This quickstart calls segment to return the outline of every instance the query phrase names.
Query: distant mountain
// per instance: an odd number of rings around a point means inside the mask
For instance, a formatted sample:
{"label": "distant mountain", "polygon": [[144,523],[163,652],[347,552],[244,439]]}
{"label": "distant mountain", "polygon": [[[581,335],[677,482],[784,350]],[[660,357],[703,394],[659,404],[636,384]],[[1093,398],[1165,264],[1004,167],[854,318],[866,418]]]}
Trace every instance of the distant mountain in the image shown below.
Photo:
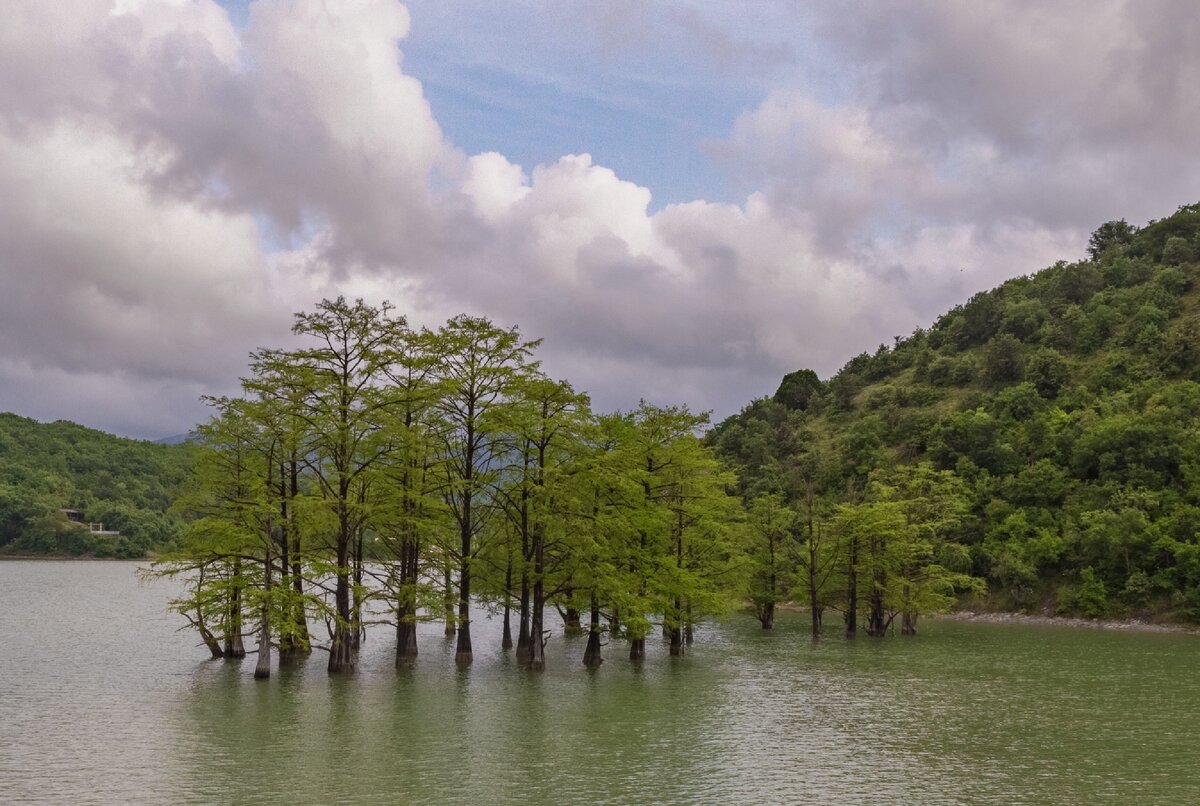
{"label": "distant mountain", "polygon": [[743,493],[776,492],[803,509],[805,485],[815,480],[824,511],[862,496],[873,471],[899,463],[927,462],[965,481],[970,511],[955,539],[970,548],[969,571],[988,580],[990,606],[1110,616],[1166,614],[1200,621],[1200,203],[1138,229],[1122,221],[1107,222],[1092,235],[1088,259],[1058,264],[976,295],[908,337],[853,358],[827,382],[805,369],[786,375],[773,398],[757,400],[716,427],[707,438],[738,468]]}
{"label": "distant mountain", "polygon": [[195,432],[185,432],[187,433],[178,434],[154,440],[154,444],[173,445],[179,445],[193,440],[196,436]]}
{"label": "distant mountain", "polygon": [[[0,554],[51,554],[138,557],[174,542],[180,523],[168,510],[182,486],[191,449],[187,444],[169,445],[121,438],[65,421],[43,423],[8,412],[0,415]],[[97,534],[101,530],[120,534]]]}

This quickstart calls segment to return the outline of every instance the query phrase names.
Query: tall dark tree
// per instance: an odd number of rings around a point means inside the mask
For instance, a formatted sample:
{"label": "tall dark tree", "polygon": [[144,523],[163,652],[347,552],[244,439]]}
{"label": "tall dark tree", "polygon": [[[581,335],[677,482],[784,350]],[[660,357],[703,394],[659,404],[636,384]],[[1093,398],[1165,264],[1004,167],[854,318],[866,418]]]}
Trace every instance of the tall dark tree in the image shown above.
{"label": "tall dark tree", "polygon": [[481,535],[498,507],[496,489],[502,470],[513,448],[510,434],[503,428],[505,407],[510,406],[522,379],[537,369],[531,355],[539,342],[523,340],[516,328],[505,330],[484,319],[462,315],[452,319],[439,331],[440,352],[437,370],[438,388],[434,406],[445,427],[442,433],[443,495],[457,526],[457,540],[445,547],[458,563],[458,597],[456,662],[463,665],[472,663],[470,616],[472,573]]}

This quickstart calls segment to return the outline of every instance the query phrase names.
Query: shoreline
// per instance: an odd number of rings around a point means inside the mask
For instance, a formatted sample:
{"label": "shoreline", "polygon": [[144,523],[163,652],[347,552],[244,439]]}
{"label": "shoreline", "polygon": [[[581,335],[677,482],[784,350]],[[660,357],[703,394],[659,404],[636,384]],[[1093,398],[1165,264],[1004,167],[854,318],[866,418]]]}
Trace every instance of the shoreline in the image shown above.
{"label": "shoreline", "polygon": [[1015,624],[1129,632],[1152,633],[1169,633],[1193,635],[1200,635],[1200,626],[1177,623],[1166,623],[1150,622],[1137,619],[1091,619],[1071,617],[1062,617],[1005,612],[993,612],[965,610],[933,615],[929,618],[979,623],[1008,624]]}
{"label": "shoreline", "polygon": [[153,561],[153,557],[127,558],[82,556],[60,555],[10,555],[0,554],[0,562],[7,561],[60,561],[83,562],[134,562]]}

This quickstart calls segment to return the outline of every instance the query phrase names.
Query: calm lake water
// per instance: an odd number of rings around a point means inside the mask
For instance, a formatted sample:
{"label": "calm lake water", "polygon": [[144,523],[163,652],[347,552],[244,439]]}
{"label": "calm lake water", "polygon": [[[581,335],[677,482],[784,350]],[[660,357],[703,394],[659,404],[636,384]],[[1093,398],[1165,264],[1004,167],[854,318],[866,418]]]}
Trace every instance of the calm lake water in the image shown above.
{"label": "calm lake water", "polygon": [[476,664],[460,672],[437,624],[423,626],[417,667],[396,675],[386,629],[370,634],[356,676],[330,680],[319,654],[306,666],[255,682],[252,656],[239,664],[214,660],[164,607],[173,585],[137,581],[134,563],[0,562],[0,803],[460,803],[464,804],[911,803],[1200,803],[1200,637],[947,622],[926,623],[916,639],[809,642],[803,614],[783,614],[774,633],[762,633],[748,616],[702,627],[690,657],[672,660],[655,639],[642,666],[631,666],[620,641],[606,648],[607,662],[594,674],[581,666],[582,639],[563,639],[556,621],[545,675],[527,675],[499,650],[499,622],[475,624]]}

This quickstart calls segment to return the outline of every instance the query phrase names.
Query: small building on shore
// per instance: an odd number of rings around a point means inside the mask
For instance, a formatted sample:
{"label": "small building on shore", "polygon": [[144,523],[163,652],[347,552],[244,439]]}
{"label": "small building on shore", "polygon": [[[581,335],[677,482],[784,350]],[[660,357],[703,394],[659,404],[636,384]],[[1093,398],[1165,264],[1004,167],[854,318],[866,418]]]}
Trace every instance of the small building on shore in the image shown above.
{"label": "small building on shore", "polygon": [[120,532],[113,530],[105,530],[103,522],[91,522],[85,521],[82,513],[78,510],[67,508],[60,508],[59,513],[63,515],[68,522],[81,528],[87,528],[91,533],[95,535],[115,537],[120,536]]}

